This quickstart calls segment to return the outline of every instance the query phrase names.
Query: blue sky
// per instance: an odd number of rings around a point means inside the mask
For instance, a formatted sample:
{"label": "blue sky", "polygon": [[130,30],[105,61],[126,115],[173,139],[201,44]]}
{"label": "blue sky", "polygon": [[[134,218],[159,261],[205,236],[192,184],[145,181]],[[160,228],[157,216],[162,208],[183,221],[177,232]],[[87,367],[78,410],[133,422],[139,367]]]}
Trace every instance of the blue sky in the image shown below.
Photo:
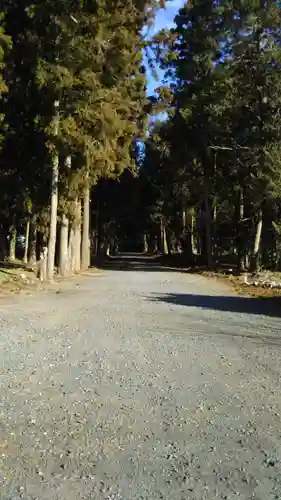
{"label": "blue sky", "polygon": [[[160,30],[164,28],[171,28],[173,25],[173,21],[178,11],[186,2],[186,0],[167,0],[166,9],[159,9],[156,16],[155,22],[153,26],[149,31],[149,37],[156,33]],[[158,71],[159,80],[157,81],[154,79],[149,68],[147,70],[148,82],[147,91],[148,95],[152,95],[154,90],[159,84],[163,75],[161,71]]]}

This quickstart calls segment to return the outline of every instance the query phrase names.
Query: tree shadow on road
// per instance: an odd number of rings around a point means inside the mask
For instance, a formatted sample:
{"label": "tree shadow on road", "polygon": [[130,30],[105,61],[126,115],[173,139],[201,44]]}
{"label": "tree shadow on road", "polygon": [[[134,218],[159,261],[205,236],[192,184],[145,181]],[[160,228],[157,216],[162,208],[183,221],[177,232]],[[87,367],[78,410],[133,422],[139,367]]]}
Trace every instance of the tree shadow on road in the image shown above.
{"label": "tree shadow on road", "polygon": [[21,268],[22,269],[26,269],[27,266],[24,264],[18,261],[16,262],[0,261],[0,268],[3,269],[17,269]]}
{"label": "tree shadow on road", "polygon": [[[276,298],[266,298],[260,299],[247,297],[233,296],[216,296],[208,295],[186,294],[163,294],[163,295],[154,295],[151,300],[161,302],[183,306],[211,310],[216,310],[224,312],[241,313],[245,314],[260,315],[271,317],[281,318],[281,302],[280,297]],[[280,335],[281,333],[281,324],[280,326]]]}
{"label": "tree shadow on road", "polygon": [[94,259],[93,265],[98,268],[105,270],[122,271],[129,271],[152,272],[187,272],[187,269],[181,269],[167,262],[163,262],[163,259],[156,257],[149,257],[141,255],[126,254],[122,254],[121,256],[102,258],[98,259],[99,258]]}

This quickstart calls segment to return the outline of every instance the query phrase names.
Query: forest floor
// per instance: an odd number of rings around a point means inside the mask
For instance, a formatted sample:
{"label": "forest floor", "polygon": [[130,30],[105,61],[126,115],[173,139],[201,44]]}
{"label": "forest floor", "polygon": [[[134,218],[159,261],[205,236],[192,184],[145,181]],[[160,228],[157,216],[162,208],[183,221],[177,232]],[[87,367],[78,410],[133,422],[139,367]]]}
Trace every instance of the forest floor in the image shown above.
{"label": "forest floor", "polygon": [[[69,285],[71,287],[77,278],[77,275],[73,275],[67,278],[62,278],[56,275],[52,283],[41,283],[39,279],[37,278],[34,270],[23,264],[20,260],[13,263],[5,262],[0,262],[0,299],[4,299],[11,296],[20,294],[29,295],[34,295],[40,292],[54,291],[58,292]],[[87,271],[80,273],[78,276],[91,276],[100,274],[99,270],[95,268],[92,268]]]}
{"label": "forest floor", "polygon": [[225,283],[199,275],[164,269],[151,260],[127,256],[106,262],[102,273],[65,281],[62,288],[33,296],[17,295],[1,303],[0,328],[0,500],[201,500],[208,499],[274,500],[281,499],[281,404],[280,389],[281,369],[281,310],[267,301],[236,296]]}
{"label": "forest floor", "polygon": [[[258,284],[256,285],[253,284],[249,285],[245,284],[244,280],[244,276],[234,275],[236,274],[229,274],[223,268],[212,272],[204,270],[199,270],[199,274],[210,278],[219,280],[227,284],[238,294],[244,296],[254,297],[268,299],[274,299],[281,298],[281,288],[267,287]],[[274,272],[270,273],[264,272],[261,276],[266,278],[269,274],[271,280],[281,284],[281,272]],[[249,274],[249,281],[255,281],[255,276],[251,277]]]}
{"label": "forest floor", "polygon": [[0,298],[9,295],[23,292],[23,291],[27,292],[32,291],[35,289],[39,289],[40,283],[36,278],[35,274],[32,270],[27,268],[21,261],[17,261],[12,263],[6,262],[0,262]]}

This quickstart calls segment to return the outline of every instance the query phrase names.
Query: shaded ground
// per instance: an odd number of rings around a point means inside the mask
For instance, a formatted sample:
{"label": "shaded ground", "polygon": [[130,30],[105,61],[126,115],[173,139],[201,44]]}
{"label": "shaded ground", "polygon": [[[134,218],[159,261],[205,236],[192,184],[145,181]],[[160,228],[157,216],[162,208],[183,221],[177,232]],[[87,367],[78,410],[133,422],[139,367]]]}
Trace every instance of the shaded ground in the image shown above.
{"label": "shaded ground", "polygon": [[166,262],[160,257],[151,256],[151,257],[145,255],[128,253],[126,254],[118,255],[113,257],[97,259],[94,264],[101,269],[107,270],[124,271],[159,272],[180,272],[176,265],[171,265],[171,261]]}
{"label": "shaded ground", "polygon": [[120,266],[132,266],[128,271],[106,270],[98,276],[87,276],[65,284],[58,294],[50,292],[34,297],[14,297],[12,302],[1,303],[0,328],[0,498],[4,500],[96,500],[172,500],[237,499],[272,500],[281,499],[281,406],[280,389],[281,367],[281,321],[278,315],[250,307],[247,299],[235,297],[226,285],[193,274],[161,271],[145,267],[140,271],[128,257]]}
{"label": "shaded ground", "polygon": [[218,296],[186,294],[162,294],[164,295],[154,296],[152,300],[161,301],[169,303],[188,307],[212,310],[233,312],[234,313],[252,314],[277,317],[281,317],[281,305],[279,299],[273,300],[267,300],[255,298],[234,296]]}
{"label": "shaded ground", "polygon": [[[280,309],[281,307],[281,288],[265,288],[261,286],[249,286],[244,283],[244,276],[239,274],[235,269],[226,264],[218,266],[215,270],[211,271],[207,270],[205,266],[185,266],[183,255],[167,256],[166,257],[158,256],[133,255],[129,254],[124,255],[119,255],[112,257],[95,261],[95,265],[101,269],[108,270],[122,271],[159,272],[176,272],[201,275],[207,278],[218,280],[232,288],[235,293],[244,296],[248,296],[268,299],[275,298],[280,298]],[[281,283],[281,272],[272,274],[274,280]]]}

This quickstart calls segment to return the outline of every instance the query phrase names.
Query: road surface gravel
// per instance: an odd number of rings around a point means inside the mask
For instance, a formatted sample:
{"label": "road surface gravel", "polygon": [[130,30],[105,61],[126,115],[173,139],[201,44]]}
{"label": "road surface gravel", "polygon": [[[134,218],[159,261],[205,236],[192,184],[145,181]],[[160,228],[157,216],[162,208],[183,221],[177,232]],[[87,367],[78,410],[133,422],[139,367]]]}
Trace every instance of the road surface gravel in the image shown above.
{"label": "road surface gravel", "polygon": [[0,304],[0,498],[4,500],[95,500],[171,500],[236,499],[281,500],[281,327],[280,312],[268,307],[266,303],[233,296],[226,286],[202,277],[131,264],[121,270],[108,270],[97,276],[90,275],[65,284],[59,290],[32,297],[20,297]]}

